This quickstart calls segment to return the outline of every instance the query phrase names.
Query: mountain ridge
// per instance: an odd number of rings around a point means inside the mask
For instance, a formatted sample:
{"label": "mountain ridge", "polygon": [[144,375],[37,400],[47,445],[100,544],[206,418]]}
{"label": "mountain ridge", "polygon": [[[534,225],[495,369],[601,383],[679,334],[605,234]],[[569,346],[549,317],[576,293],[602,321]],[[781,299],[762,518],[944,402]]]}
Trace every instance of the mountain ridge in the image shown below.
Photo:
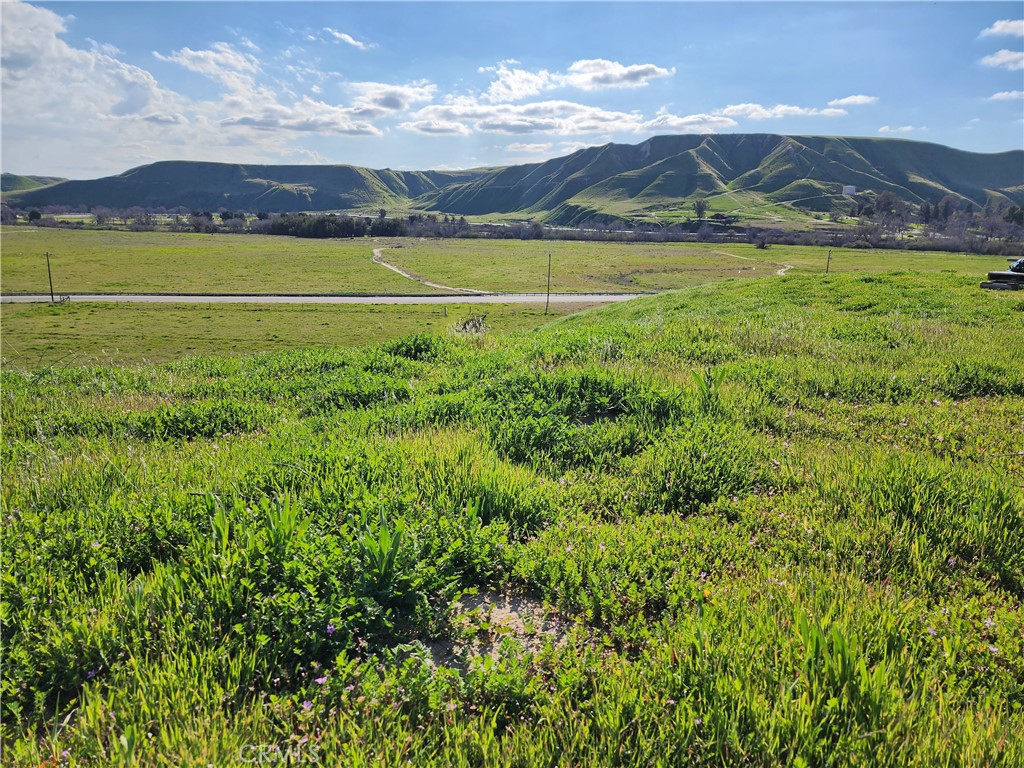
{"label": "mountain ridge", "polygon": [[643,218],[673,208],[680,212],[695,195],[723,198],[740,195],[769,204],[795,205],[811,211],[829,211],[844,203],[843,186],[874,194],[887,191],[912,204],[935,203],[947,195],[980,207],[991,203],[1024,205],[1024,150],[985,154],[906,139],[752,134],[658,135],[638,144],[604,144],[540,162],[462,171],[398,171],[346,165],[261,165],[180,161],[163,161],[131,169],[119,175],[88,181],[64,181],[44,188],[11,192],[4,196],[17,206],[149,207],[281,211],[325,211],[393,207],[476,216],[519,214],[551,223],[574,225],[590,217]]}

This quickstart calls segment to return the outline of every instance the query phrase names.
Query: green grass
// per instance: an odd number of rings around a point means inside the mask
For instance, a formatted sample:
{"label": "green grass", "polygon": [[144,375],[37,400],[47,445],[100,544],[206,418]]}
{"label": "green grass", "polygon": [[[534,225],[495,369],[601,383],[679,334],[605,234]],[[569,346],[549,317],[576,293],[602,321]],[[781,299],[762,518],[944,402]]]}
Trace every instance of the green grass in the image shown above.
{"label": "green grass", "polygon": [[[546,291],[548,253],[552,255],[552,291],[658,291],[714,282],[729,278],[773,277],[788,264],[795,268],[787,274],[824,274],[829,248],[775,245],[763,250],[746,243],[729,244],[693,243],[680,244],[576,242],[569,241],[393,240],[383,254],[388,261],[429,280],[448,285],[498,291]],[[989,269],[1004,268],[1004,258],[943,253],[873,249],[866,250],[835,248],[829,272],[853,274],[866,274],[895,269],[935,272],[947,270],[959,275],[972,275],[981,280]]]}
{"label": "green grass", "polygon": [[[1024,305],[1018,296],[980,291],[971,275],[901,272],[726,281],[572,315],[520,336],[414,334],[362,349],[310,349],[249,356],[194,357],[165,365],[66,367],[2,372],[1,528],[4,540],[2,726],[5,765],[200,766],[266,761],[332,765],[1014,766],[1024,764],[1024,599],[1022,422]],[[511,611],[478,604],[508,594]]]}
{"label": "green grass", "polygon": [[485,315],[487,324],[494,333],[528,330],[564,313],[578,311],[587,305],[552,305],[547,318],[541,305],[394,305],[257,305],[94,304],[77,302],[65,304],[3,304],[0,332],[2,364],[28,370],[54,365],[133,365],[146,362],[165,362],[193,355],[239,355],[317,347],[343,347],[383,341],[418,332],[442,333],[470,317]]}
{"label": "green grass", "polygon": [[369,240],[301,240],[292,238],[249,235],[211,235],[163,232],[78,231],[17,226],[2,229],[3,253],[2,288],[4,292],[49,292],[45,254],[50,251],[54,290],[59,293],[102,291],[107,292],[304,293],[437,293],[371,262],[373,243]]}

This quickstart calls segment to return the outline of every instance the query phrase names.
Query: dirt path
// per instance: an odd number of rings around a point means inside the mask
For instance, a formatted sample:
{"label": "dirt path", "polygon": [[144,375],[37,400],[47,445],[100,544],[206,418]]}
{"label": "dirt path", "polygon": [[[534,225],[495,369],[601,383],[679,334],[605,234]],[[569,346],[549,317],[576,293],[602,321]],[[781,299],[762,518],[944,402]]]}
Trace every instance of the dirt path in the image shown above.
{"label": "dirt path", "polygon": [[788,270],[793,269],[795,265],[790,265],[785,263],[775,262],[768,260],[761,260],[750,257],[742,256],[722,251],[718,251],[716,252],[730,257],[762,264],[771,264],[779,267],[775,274],[779,276],[784,276]]}
{"label": "dirt path", "polygon": [[373,254],[372,261],[377,264],[387,268],[406,278],[421,284],[432,288],[466,294],[477,295],[486,295],[490,292],[474,289],[454,287],[428,281],[418,277],[384,260],[382,253],[383,248],[373,248]]}

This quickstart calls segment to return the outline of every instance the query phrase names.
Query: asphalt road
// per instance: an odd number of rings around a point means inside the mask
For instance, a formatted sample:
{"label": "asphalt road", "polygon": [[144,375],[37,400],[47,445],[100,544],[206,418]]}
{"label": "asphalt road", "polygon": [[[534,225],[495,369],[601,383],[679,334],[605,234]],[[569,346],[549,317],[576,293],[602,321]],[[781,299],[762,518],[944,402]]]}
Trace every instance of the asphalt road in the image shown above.
{"label": "asphalt road", "polygon": [[[203,304],[242,303],[251,304],[490,304],[545,303],[546,295],[542,293],[489,293],[484,294],[426,295],[302,295],[230,294],[207,295],[201,294],[73,294],[66,298],[71,302],[156,303]],[[551,293],[551,304],[600,303],[624,301],[651,294],[635,293]],[[50,301],[50,294],[12,294],[0,296],[1,303],[37,303]]]}

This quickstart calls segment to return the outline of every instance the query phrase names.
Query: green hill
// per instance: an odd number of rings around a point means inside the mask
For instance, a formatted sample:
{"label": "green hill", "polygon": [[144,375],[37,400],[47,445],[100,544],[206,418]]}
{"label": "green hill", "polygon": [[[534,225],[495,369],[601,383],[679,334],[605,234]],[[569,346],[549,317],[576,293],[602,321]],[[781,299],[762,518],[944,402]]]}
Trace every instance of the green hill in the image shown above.
{"label": "green hill", "polygon": [[52,185],[64,181],[62,177],[36,176],[27,176],[8,173],[3,173],[0,177],[0,192],[6,193],[32,190]]}
{"label": "green hill", "polygon": [[31,191],[12,197],[11,203],[21,206],[76,205],[120,208],[134,206],[215,210],[219,208],[280,211],[317,210],[337,210],[399,204],[451,184],[475,178],[479,172],[407,172],[367,169],[354,166],[276,166],[174,161],[165,161],[135,168],[117,176],[85,181],[67,181],[52,187]]}
{"label": "green hill", "polygon": [[375,206],[412,208],[464,215],[512,214],[570,226],[596,215],[643,219],[661,212],[683,216],[696,194],[711,197],[713,210],[757,209],[782,204],[810,211],[827,211],[849,205],[841,190],[851,184],[860,193],[890,192],[911,203],[937,202],[948,194],[981,207],[991,202],[1024,203],[1024,150],[984,155],[922,142],[894,139],[730,134],[658,136],[636,145],[608,144],[539,163],[461,172],[373,170],[354,166],[263,166],[168,161],[140,167],[112,177],[90,181],[70,181],[9,196],[12,203],[23,206],[56,204],[119,207],[138,206],[286,211],[363,209]]}

